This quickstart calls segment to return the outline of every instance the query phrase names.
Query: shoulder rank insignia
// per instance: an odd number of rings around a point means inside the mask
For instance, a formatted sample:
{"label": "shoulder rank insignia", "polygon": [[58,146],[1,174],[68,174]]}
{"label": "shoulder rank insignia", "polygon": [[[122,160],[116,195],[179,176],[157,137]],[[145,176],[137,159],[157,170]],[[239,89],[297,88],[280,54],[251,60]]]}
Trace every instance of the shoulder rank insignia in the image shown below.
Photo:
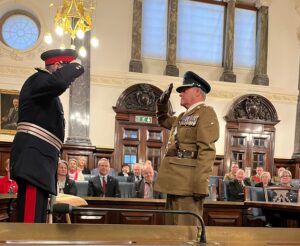
{"label": "shoulder rank insignia", "polygon": [[199,115],[186,115],[188,116],[184,116],[179,122],[179,125],[182,126],[195,126],[199,117]]}

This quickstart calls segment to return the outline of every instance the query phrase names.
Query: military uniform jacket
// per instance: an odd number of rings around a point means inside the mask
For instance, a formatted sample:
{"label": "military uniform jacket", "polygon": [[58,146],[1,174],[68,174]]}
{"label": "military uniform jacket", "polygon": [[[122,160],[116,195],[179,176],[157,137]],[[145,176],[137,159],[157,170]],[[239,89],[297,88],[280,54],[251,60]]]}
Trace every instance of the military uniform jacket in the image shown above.
{"label": "military uniform jacket", "polygon": [[[84,68],[79,63],[71,63],[63,66],[62,68],[51,74],[46,70],[40,69],[26,80],[21,90],[19,100],[19,122],[27,122],[35,124],[45,129],[53,134],[63,142],[64,136],[65,123],[63,109],[59,97],[70,85],[74,80],[84,72]],[[50,144],[33,135],[21,132],[17,132],[12,144],[11,153],[11,160],[10,164],[11,170],[11,177],[15,180],[22,179],[52,194],[57,194],[57,189],[56,172],[59,154],[58,150]]]}
{"label": "military uniform jacket", "polygon": [[160,125],[171,130],[169,139],[167,149],[176,149],[175,141],[177,138],[179,150],[197,151],[197,155],[196,158],[180,158],[176,156],[165,156],[162,161],[159,169],[158,176],[154,189],[163,193],[184,196],[191,196],[194,194],[208,194],[208,178],[211,173],[215,158],[215,143],[219,137],[219,123],[215,112],[212,107],[207,106],[203,104],[197,106],[184,115],[183,113],[177,117],[168,115],[168,106],[157,103],[157,116]]}

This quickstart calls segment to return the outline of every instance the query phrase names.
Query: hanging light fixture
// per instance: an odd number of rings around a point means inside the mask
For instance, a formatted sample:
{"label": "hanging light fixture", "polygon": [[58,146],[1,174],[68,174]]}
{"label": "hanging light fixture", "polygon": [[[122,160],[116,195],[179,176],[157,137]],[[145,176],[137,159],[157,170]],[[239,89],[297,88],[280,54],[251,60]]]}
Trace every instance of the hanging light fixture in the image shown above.
{"label": "hanging light fixture", "polygon": [[[71,48],[75,49],[76,48],[74,44],[75,37],[83,40],[85,36],[85,32],[91,31],[92,27],[92,17],[95,10],[96,0],[61,0],[61,2],[56,8],[56,12],[54,20],[55,22],[55,31],[57,35],[61,37],[66,34],[70,35],[71,41]],[[93,47],[97,47],[99,43],[97,37],[93,36],[90,41]],[[47,32],[44,38],[46,43],[50,44],[50,39],[52,42],[52,37],[51,33]],[[82,56],[86,54],[84,45],[80,47],[80,52]],[[55,3],[51,3],[49,7],[55,7]],[[63,45],[60,46],[63,47]]]}

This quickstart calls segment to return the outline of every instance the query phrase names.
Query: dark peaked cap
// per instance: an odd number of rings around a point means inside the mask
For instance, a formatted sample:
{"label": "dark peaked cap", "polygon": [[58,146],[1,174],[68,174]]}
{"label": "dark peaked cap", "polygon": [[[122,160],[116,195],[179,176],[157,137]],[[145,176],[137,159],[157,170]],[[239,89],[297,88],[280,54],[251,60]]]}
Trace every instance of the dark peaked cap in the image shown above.
{"label": "dark peaked cap", "polygon": [[51,65],[57,62],[66,63],[68,63],[76,59],[78,55],[76,51],[72,49],[52,49],[54,50],[49,50],[41,54],[41,58],[44,62],[45,60],[45,65]]}
{"label": "dark peaked cap", "polygon": [[208,82],[193,72],[191,71],[187,71],[184,75],[183,81],[183,85],[179,86],[176,90],[179,94],[181,92],[186,88],[193,87],[197,87],[199,88],[206,93],[209,93],[211,89],[211,88]]}

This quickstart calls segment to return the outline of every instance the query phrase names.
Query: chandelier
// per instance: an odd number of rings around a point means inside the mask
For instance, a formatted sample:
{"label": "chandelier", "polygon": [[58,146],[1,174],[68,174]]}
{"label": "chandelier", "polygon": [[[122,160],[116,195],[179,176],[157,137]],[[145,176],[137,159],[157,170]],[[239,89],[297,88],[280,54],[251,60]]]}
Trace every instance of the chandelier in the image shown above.
{"label": "chandelier", "polygon": [[[71,39],[71,44],[70,48],[76,49],[74,40],[77,38],[83,40],[85,36],[85,32],[91,31],[92,27],[92,17],[95,10],[96,4],[96,0],[61,0],[59,5],[56,6],[54,3],[50,3],[50,7],[56,7],[56,13],[54,18],[55,28],[55,33],[59,36],[69,35]],[[52,35],[49,31],[45,35],[44,39],[46,43],[51,44],[53,40]],[[93,47],[97,47],[99,43],[98,39],[94,36],[92,36],[90,42]],[[86,56],[86,48],[82,45],[78,50],[79,54],[83,57]],[[60,48],[65,48],[64,42],[62,43]]]}

